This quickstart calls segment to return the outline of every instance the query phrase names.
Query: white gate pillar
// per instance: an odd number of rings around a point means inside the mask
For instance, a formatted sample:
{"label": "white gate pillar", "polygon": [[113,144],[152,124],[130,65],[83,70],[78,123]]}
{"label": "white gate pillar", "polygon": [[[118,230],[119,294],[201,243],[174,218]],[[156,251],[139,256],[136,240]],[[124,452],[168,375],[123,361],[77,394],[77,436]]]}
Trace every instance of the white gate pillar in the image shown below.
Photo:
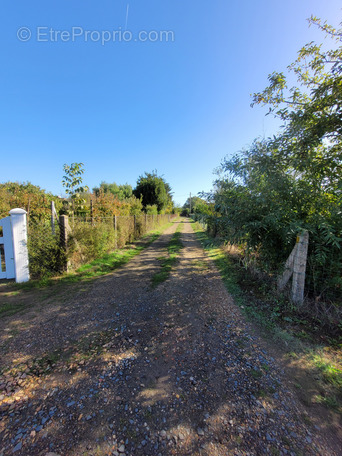
{"label": "white gate pillar", "polygon": [[27,243],[27,224],[26,211],[22,209],[17,208],[10,211],[13,244],[14,256],[15,278],[17,283],[29,281],[29,265]]}

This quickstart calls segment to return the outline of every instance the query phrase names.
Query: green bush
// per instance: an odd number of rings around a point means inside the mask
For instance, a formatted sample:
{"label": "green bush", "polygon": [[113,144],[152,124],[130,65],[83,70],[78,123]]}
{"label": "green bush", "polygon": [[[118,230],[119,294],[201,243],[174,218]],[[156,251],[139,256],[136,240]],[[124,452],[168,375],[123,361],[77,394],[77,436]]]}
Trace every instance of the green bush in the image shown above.
{"label": "green bush", "polygon": [[55,235],[53,235],[50,223],[39,219],[30,218],[28,226],[28,242],[29,264],[30,277],[33,279],[39,279],[55,275],[61,272],[64,267],[66,259],[64,250],[60,248],[59,230],[58,223],[56,226],[55,231]]}
{"label": "green bush", "polygon": [[72,268],[77,268],[82,264],[87,263],[112,251],[115,249],[115,235],[112,218],[101,222],[88,222],[78,219],[76,221],[68,240],[68,259]]}

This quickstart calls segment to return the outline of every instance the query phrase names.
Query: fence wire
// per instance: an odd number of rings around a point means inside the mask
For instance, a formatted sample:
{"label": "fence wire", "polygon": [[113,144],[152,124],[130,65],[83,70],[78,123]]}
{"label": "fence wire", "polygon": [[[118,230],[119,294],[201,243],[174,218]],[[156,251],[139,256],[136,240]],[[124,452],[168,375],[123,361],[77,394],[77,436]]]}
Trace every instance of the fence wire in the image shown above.
{"label": "fence wire", "polygon": [[150,215],[140,214],[135,216],[119,216],[102,218],[80,217],[69,217],[66,244],[62,227],[56,222],[53,231],[50,221],[37,218],[30,217],[28,225],[28,241],[30,278],[38,278],[55,275],[66,270],[66,264],[69,270],[74,270],[79,267],[118,249],[124,248],[127,244],[139,239],[152,230],[170,221],[170,215]]}
{"label": "fence wire", "polygon": [[30,217],[28,223],[28,242],[29,264],[30,277],[34,279],[58,274],[62,271],[65,261],[65,253],[60,244],[60,230],[58,222],[55,224],[54,233],[51,226],[51,222],[46,220],[32,217]]}

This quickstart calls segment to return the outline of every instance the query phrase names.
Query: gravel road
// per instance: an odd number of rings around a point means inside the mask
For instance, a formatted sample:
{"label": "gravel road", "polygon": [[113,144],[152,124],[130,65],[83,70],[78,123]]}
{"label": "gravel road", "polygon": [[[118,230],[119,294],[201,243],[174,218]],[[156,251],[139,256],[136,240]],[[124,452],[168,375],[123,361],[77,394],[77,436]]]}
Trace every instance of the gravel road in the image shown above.
{"label": "gravel road", "polygon": [[[160,238],[124,267],[95,281],[83,291],[79,289],[37,314],[32,309],[24,329],[10,339],[3,339],[0,349],[2,363],[7,365],[14,360],[21,367],[0,377],[0,455],[74,456],[87,455],[155,456],[184,455],[222,456],[287,455],[337,455],[323,439],[319,428],[312,426],[309,418],[286,385],[285,376],[274,359],[267,352],[252,327],[245,320],[224,287],[216,269],[197,242],[190,223],[186,221],[181,224],[183,248],[168,280],[153,288],[150,279],[161,267],[158,258],[167,256],[167,245],[180,222],[175,222]],[[22,316],[12,316],[2,323],[1,331],[19,325]],[[61,349],[55,359],[50,353],[55,349]],[[36,361],[48,353],[49,357]]]}

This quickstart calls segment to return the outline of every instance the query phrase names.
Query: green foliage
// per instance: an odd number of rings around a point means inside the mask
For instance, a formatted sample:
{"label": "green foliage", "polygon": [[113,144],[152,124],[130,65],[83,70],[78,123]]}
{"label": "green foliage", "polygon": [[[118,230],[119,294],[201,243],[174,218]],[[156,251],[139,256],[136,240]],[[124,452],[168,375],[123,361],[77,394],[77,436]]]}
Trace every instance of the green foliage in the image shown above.
{"label": "green foliage", "polygon": [[146,205],[145,209],[146,213],[147,214],[151,215],[155,215],[158,214],[158,209],[157,205]]}
{"label": "green foliage", "polygon": [[141,215],[143,210],[142,199],[140,198],[138,198],[133,195],[124,201],[129,205],[129,214],[132,215]]}
{"label": "green foliage", "polygon": [[149,206],[156,205],[159,213],[164,212],[169,206],[172,210],[172,205],[171,188],[168,183],[165,182],[163,178],[157,175],[156,170],[150,173],[145,172],[145,176],[139,176],[136,187],[133,192],[137,198],[142,198],[142,203],[145,209]]}
{"label": "green foliage", "polygon": [[26,210],[28,219],[32,216],[43,220],[49,220],[51,216],[51,201],[54,200],[57,212],[61,208],[62,204],[58,197],[52,194],[47,192],[39,187],[34,185],[29,182],[23,183],[8,182],[0,184],[0,219],[8,216],[10,210],[18,207]]}
{"label": "green foliage", "polygon": [[103,181],[102,181],[100,185],[100,187],[97,187],[93,188],[93,192],[97,197],[102,189],[104,193],[110,193],[117,197],[120,201],[122,201],[132,197],[133,193],[132,186],[128,185],[130,184],[119,185],[114,182],[110,184]]}
{"label": "green foliage", "polygon": [[113,229],[113,225],[111,220],[106,223],[97,223],[94,225],[87,223],[80,219],[78,219],[74,225],[72,233],[68,241],[68,256],[72,267],[74,268],[81,264],[87,263],[112,251],[115,249],[115,234]]}
{"label": "green foliage", "polygon": [[[286,76],[279,72],[269,76],[270,85],[262,92],[254,95],[254,102],[271,106],[269,112],[281,118],[284,123],[281,133],[272,139],[254,142],[250,148],[237,155],[222,162],[211,198],[215,204],[215,215],[207,219],[213,234],[220,233],[228,242],[241,245],[248,263],[253,262],[270,272],[279,272],[279,266],[283,265],[293,246],[298,233],[305,229],[310,234],[307,282],[307,290],[316,296],[337,299],[342,298],[342,221],[341,217],[342,175],[341,171],[342,149],[342,51],[341,47],[323,51],[321,45],[310,43],[299,51],[297,60],[288,69],[297,75],[299,85],[289,89]],[[337,31],[315,18],[311,18],[311,23],[316,24],[332,38],[338,40],[341,36],[341,31]]]}
{"label": "green foliage", "polygon": [[188,198],[183,206],[183,214],[190,214],[190,205],[191,207],[191,213],[197,213],[204,214],[209,213],[210,210],[209,205],[207,201],[201,198],[196,196],[192,196],[190,202],[190,197]]}
{"label": "green foliage", "polygon": [[88,192],[88,187],[82,185],[83,181],[82,175],[84,172],[83,163],[73,163],[70,165],[64,164],[63,169],[65,173],[63,177],[62,183],[65,188],[66,194],[70,197],[71,201],[71,210],[72,214],[76,214],[84,212],[85,208],[85,204],[86,200],[83,196],[84,193]]}
{"label": "green foliage", "polygon": [[64,250],[61,248],[59,240],[59,230],[57,225],[56,230],[56,235],[52,234],[51,226],[49,221],[41,220],[31,217],[29,222],[28,235],[29,270],[31,279],[42,279],[57,275],[63,270],[66,258]]}

